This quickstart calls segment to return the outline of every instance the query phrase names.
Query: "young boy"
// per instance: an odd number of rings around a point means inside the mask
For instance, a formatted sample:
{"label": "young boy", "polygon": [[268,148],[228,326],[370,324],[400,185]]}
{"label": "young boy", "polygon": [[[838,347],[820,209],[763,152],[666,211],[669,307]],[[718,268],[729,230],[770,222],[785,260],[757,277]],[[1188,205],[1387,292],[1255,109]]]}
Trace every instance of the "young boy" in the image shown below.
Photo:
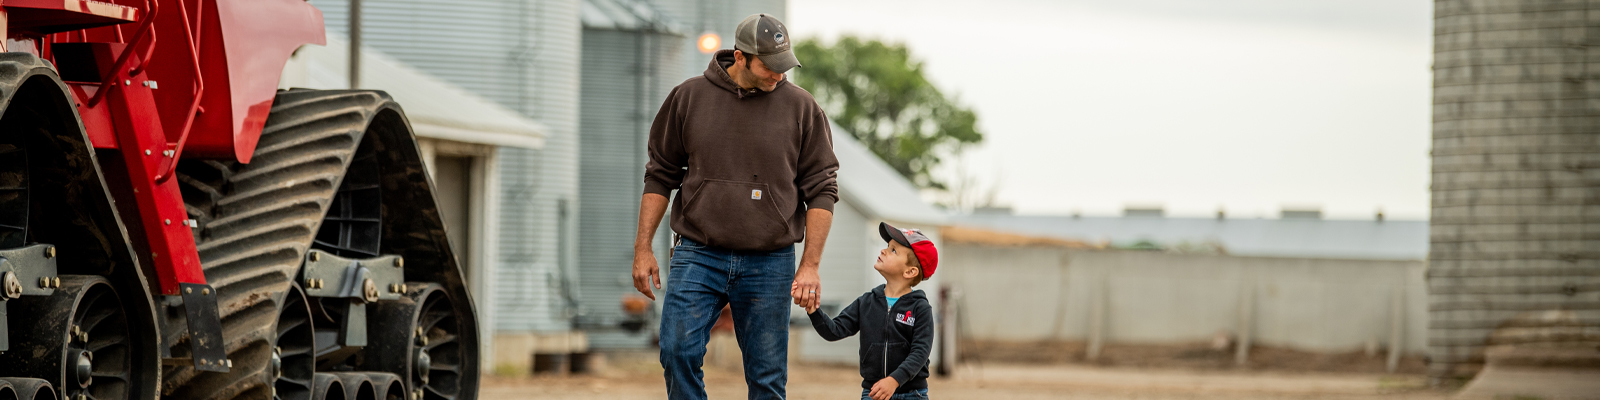
{"label": "young boy", "polygon": [[897,229],[885,223],[880,223],[880,234],[887,243],[873,266],[885,279],[886,283],[861,296],[842,310],[837,318],[831,318],[815,308],[807,310],[815,329],[827,341],[837,341],[860,332],[860,369],[863,391],[862,400],[926,400],[929,357],[934,337],[933,312],[922,291],[911,289],[935,273],[938,260],[937,250],[928,238],[915,229]]}

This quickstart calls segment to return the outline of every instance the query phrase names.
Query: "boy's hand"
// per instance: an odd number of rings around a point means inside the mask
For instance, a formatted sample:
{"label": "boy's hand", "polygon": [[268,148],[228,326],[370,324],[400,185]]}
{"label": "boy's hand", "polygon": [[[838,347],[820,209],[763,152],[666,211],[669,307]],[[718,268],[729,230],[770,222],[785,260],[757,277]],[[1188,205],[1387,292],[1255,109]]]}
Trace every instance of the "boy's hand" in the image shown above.
{"label": "boy's hand", "polygon": [[875,400],[889,400],[893,395],[899,384],[893,377],[886,377],[874,384],[869,393],[869,397]]}

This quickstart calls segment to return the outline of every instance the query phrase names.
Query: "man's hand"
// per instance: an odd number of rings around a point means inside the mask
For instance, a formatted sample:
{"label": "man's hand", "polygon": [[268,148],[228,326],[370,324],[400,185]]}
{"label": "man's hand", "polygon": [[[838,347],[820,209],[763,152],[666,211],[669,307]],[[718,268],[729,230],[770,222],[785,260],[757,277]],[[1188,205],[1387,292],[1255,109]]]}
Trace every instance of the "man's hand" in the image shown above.
{"label": "man's hand", "polygon": [[656,290],[661,288],[659,273],[657,262],[652,252],[647,250],[636,250],[633,263],[632,275],[634,287],[641,293],[648,297],[652,300],[656,299],[651,288],[653,282],[653,286]]}
{"label": "man's hand", "polygon": [[821,291],[820,286],[820,279],[818,273],[818,266],[814,265],[808,266],[804,264],[796,271],[795,278],[791,287],[791,294],[796,304],[807,310],[808,313],[814,311],[820,304]]}
{"label": "man's hand", "polygon": [[886,377],[874,384],[869,393],[869,397],[875,400],[889,400],[893,395],[899,384],[893,377]]}
{"label": "man's hand", "polygon": [[826,209],[814,208],[807,210],[806,218],[806,233],[803,253],[791,289],[791,295],[794,299],[795,304],[807,310],[808,314],[819,307],[821,295],[819,272],[821,256],[832,223],[832,212]]}
{"label": "man's hand", "polygon": [[[794,296],[799,293],[798,287],[800,286],[796,283],[791,285],[791,294],[794,299],[794,303],[797,305],[801,305],[802,301],[801,297]],[[819,307],[820,306],[806,307],[801,306],[805,309],[805,311],[808,315],[816,312]]]}
{"label": "man's hand", "polygon": [[651,289],[652,282],[655,289],[661,288],[658,266],[652,250],[651,244],[656,230],[664,215],[668,200],[665,196],[653,193],[646,193],[641,196],[638,227],[634,244],[634,255],[632,275],[635,289],[652,300],[656,299]]}

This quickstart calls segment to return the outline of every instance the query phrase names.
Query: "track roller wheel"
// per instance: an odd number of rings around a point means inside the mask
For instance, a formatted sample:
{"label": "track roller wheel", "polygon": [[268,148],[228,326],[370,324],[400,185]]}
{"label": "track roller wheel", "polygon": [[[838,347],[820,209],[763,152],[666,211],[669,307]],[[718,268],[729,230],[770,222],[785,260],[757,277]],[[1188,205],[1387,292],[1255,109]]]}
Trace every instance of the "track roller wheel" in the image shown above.
{"label": "track roller wheel", "polygon": [[345,398],[352,400],[405,400],[403,384],[397,375],[378,372],[334,372],[328,374],[338,379],[343,385]]}
{"label": "track roller wheel", "polygon": [[368,373],[369,376],[375,388],[378,395],[377,400],[406,400],[406,395],[405,380],[394,374],[382,373]]}
{"label": "track roller wheel", "polygon": [[413,391],[407,398],[413,400],[431,399],[453,400],[461,396],[463,349],[459,340],[462,330],[460,319],[456,317],[451,297],[435,283],[407,283],[410,290],[402,300],[378,303],[372,316],[374,327],[371,331],[382,336],[370,345],[367,355],[369,361],[368,368],[404,372]]}
{"label": "track roller wheel", "polygon": [[10,374],[19,374],[45,378],[60,391],[63,398],[71,400],[119,400],[130,398],[130,378],[133,364],[128,323],[117,294],[104,278],[96,276],[61,275],[61,287],[51,296],[26,296],[11,301],[11,321],[29,321],[25,324],[12,324],[13,349],[38,349],[34,351],[12,351],[0,355],[0,362]]}
{"label": "track roller wheel", "polygon": [[328,373],[315,373],[313,381],[313,399],[318,400],[348,400],[345,387],[341,381],[336,375]]}
{"label": "track roller wheel", "polygon": [[296,284],[286,295],[279,312],[272,356],[269,361],[269,376],[274,380],[272,393],[274,400],[311,400],[314,382],[314,332],[308,303]]}
{"label": "track roller wheel", "polygon": [[0,400],[57,400],[55,390],[47,380],[31,378],[0,378]]}

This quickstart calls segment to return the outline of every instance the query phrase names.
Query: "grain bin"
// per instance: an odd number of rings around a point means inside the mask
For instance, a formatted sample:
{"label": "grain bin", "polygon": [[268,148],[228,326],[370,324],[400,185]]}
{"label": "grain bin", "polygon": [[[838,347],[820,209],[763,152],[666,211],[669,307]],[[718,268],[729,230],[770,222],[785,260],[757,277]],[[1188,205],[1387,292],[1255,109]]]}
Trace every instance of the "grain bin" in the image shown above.
{"label": "grain bin", "polygon": [[1436,379],[1470,376],[1495,356],[1485,357],[1485,350],[1506,347],[1557,347],[1588,343],[1570,348],[1591,352],[1600,330],[1600,1],[1436,0],[1435,5],[1431,247],[1429,273],[1431,375]]}

